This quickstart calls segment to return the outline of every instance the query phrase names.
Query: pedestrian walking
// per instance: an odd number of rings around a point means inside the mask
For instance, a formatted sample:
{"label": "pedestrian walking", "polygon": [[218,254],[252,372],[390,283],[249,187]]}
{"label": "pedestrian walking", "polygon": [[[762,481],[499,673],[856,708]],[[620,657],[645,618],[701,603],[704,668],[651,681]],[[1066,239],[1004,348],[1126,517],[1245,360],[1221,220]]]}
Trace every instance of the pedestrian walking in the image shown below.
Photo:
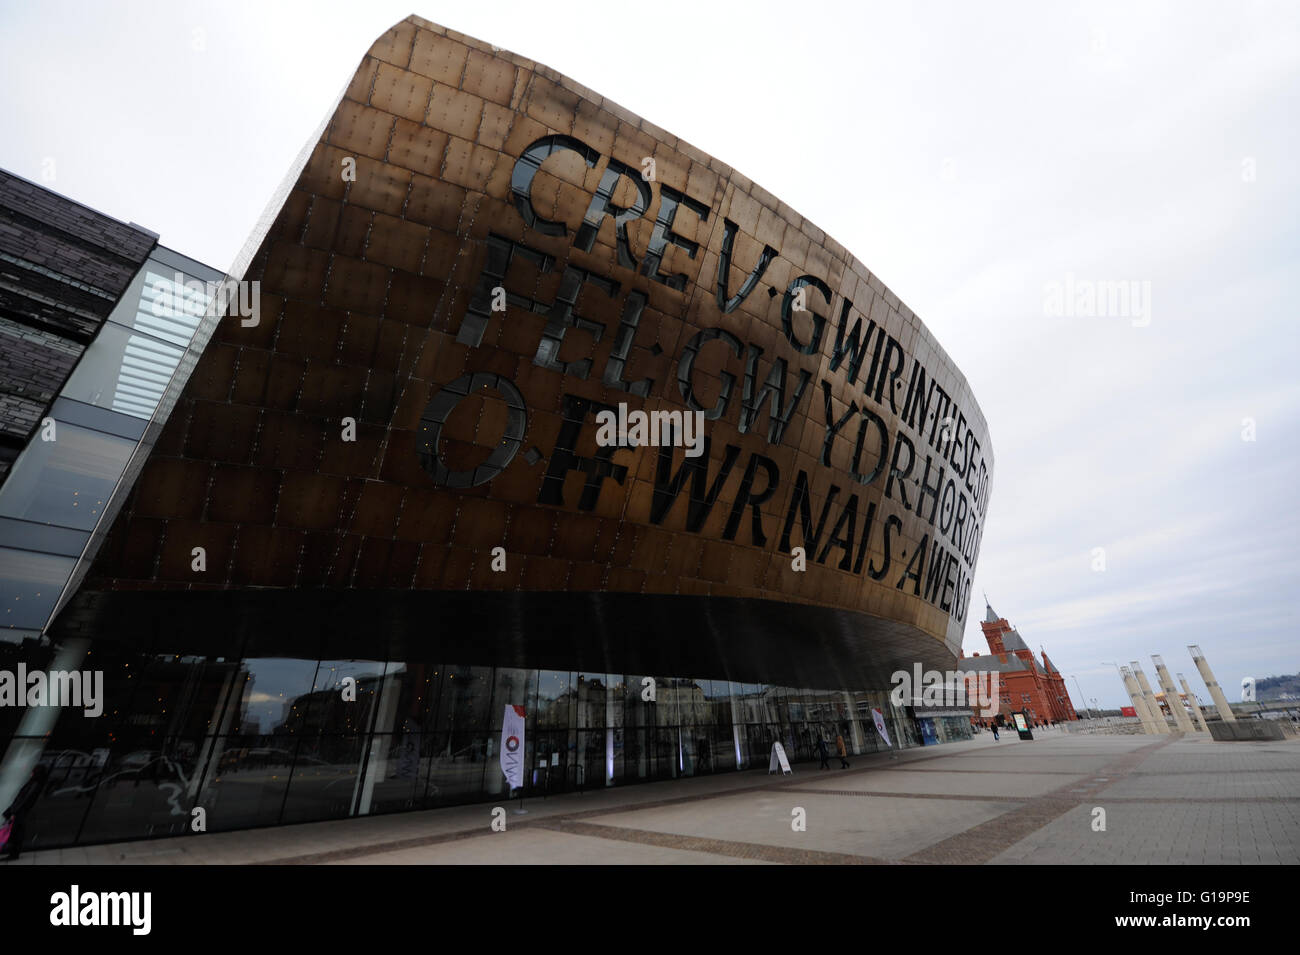
{"label": "pedestrian walking", "polygon": [[836,741],[837,752],[841,763],[841,768],[850,768],[850,765],[846,758],[847,752],[846,745],[842,734],[837,734]]}
{"label": "pedestrian walking", "polygon": [[817,751],[821,761],[818,769],[830,769],[829,764],[829,753],[824,738],[819,734],[817,740]]}
{"label": "pedestrian walking", "polygon": [[33,768],[29,778],[23,785],[8,808],[4,810],[3,817],[8,829],[8,837],[0,849],[0,860],[16,860],[19,856],[23,835],[24,823],[29,812],[42,792],[48,773],[48,767],[39,764]]}
{"label": "pedestrian walking", "polygon": [[995,741],[1000,739],[998,724],[994,723],[991,728]]}

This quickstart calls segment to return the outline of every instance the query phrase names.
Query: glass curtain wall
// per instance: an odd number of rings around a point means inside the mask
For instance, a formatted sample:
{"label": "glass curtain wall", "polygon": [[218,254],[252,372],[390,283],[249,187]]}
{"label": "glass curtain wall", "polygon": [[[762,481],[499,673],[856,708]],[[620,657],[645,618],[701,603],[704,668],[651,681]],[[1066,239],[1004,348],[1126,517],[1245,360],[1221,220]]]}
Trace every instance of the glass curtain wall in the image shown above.
{"label": "glass curtain wall", "polygon": [[155,248],[76,365],[32,440],[17,458],[0,491],[0,633],[0,639],[18,640],[40,634],[107,509],[128,465],[169,388],[175,388],[187,351],[202,345],[195,339],[210,304],[212,283],[221,281],[220,273],[160,246]]}
{"label": "glass curtain wall", "polygon": [[[94,643],[83,666],[104,671],[105,712],[96,720],[65,710],[46,740],[40,758],[51,774],[27,826],[31,849],[190,832],[199,815],[208,832],[225,830],[551,794],[681,777],[767,768],[773,742],[782,742],[791,761],[815,759],[819,736],[833,753],[839,735],[852,755],[886,749],[872,722],[871,708],[881,709],[894,747],[919,745],[912,721],[890,705],[887,691],[827,691],[696,678],[476,666],[452,663],[343,658],[323,647],[317,657],[287,656],[283,647],[252,640],[238,648],[209,648],[187,655]],[[507,704],[526,708],[524,792],[509,793],[498,762],[501,727]],[[23,735],[19,721],[0,711],[0,738],[5,745]]]}

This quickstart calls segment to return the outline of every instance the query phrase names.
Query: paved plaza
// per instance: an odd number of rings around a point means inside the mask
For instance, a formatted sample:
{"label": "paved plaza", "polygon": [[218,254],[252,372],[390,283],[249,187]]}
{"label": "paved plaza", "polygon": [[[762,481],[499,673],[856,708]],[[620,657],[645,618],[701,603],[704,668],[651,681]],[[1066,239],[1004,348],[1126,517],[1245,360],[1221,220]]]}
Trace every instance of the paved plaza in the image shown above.
{"label": "paved plaza", "polygon": [[[498,863],[593,864],[880,863],[1105,864],[1300,863],[1300,741],[1219,744],[1200,737],[1074,736],[1048,729],[1032,741],[1019,741],[1012,732],[996,742],[986,732],[969,741],[853,759],[851,769],[818,770],[815,763],[797,763],[790,777],[745,772],[528,800],[521,815],[518,801],[502,805],[506,831],[492,830],[494,804],[24,854],[17,864],[93,864],[469,864]],[[1105,810],[1105,831],[1094,830],[1095,809]],[[807,825],[799,832],[791,825],[799,809]]]}

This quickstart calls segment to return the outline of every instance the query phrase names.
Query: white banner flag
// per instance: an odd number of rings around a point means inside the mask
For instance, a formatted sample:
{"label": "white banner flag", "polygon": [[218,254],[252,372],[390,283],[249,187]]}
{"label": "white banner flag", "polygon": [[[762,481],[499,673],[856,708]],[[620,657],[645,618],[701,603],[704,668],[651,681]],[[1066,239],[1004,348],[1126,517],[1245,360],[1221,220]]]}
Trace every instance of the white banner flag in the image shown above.
{"label": "white banner flag", "polygon": [[879,709],[874,708],[871,710],[876,730],[890,748],[892,748],[892,743],[888,734],[883,716]]}
{"label": "white banner flag", "polygon": [[522,787],[523,782],[523,763],[525,732],[525,710],[523,706],[505,705],[500,751],[500,766],[511,789]]}

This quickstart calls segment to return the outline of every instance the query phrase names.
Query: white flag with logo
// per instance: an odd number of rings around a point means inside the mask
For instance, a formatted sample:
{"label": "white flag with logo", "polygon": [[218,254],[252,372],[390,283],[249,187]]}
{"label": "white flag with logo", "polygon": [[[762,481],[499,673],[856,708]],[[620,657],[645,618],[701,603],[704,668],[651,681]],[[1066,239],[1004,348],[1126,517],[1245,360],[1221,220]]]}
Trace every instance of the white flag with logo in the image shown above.
{"label": "white flag with logo", "polygon": [[500,766],[511,789],[522,787],[523,782],[523,762],[525,731],[525,710],[523,706],[513,705],[505,705],[500,751]]}
{"label": "white flag with logo", "polygon": [[874,708],[871,710],[876,730],[890,748],[892,748],[892,743],[888,734],[883,716],[879,709]]}

